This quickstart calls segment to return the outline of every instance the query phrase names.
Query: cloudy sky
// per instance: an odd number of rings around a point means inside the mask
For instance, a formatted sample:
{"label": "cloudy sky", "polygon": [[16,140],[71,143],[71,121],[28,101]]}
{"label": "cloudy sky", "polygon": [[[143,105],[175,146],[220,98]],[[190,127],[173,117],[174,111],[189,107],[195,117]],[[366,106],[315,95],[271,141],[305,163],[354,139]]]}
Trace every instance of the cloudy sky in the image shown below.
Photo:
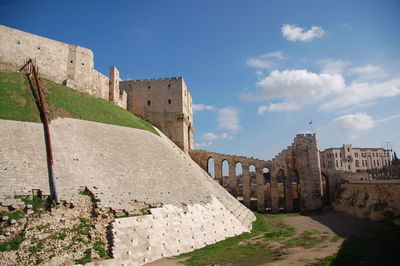
{"label": "cloudy sky", "polygon": [[92,49],[95,55],[95,68],[107,75],[110,64],[117,66],[123,79],[138,79],[183,76],[190,89],[194,101],[195,139],[196,147],[212,151],[270,159],[282,149],[291,144],[296,133],[317,132],[320,149],[350,144],[359,147],[381,147],[383,142],[392,142],[396,151],[400,150],[400,1],[393,0],[277,1],[213,1],[209,0],[195,1],[96,1],[97,5],[90,1],[12,1],[2,0],[0,4],[0,24],[12,27],[65,42],[79,45]]}

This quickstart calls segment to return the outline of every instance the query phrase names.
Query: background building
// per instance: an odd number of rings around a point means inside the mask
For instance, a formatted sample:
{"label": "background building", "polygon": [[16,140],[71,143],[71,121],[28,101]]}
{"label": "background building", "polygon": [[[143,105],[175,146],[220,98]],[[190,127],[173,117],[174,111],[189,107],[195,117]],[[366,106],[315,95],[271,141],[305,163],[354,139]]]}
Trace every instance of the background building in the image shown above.
{"label": "background building", "polygon": [[354,148],[349,144],[345,144],[340,148],[329,148],[325,150],[320,152],[321,170],[339,170],[355,172],[358,170],[364,170],[376,168],[381,168],[390,164],[390,156],[389,151],[382,148]]}

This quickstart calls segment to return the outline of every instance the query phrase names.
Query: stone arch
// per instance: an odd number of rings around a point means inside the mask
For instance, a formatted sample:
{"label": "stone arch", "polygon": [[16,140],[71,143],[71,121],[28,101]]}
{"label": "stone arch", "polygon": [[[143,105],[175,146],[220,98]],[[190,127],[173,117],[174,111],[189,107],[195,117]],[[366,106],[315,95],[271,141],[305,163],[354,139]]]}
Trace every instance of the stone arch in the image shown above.
{"label": "stone arch", "polygon": [[271,173],[270,169],[266,166],[265,165],[262,169],[263,179],[263,183],[264,191],[263,189],[264,197],[264,204],[265,212],[271,212],[272,208],[271,195]]}
{"label": "stone arch", "polygon": [[285,173],[283,169],[281,168],[277,171],[277,175],[276,177],[278,185],[278,203],[279,211],[284,211],[285,209],[285,188],[284,184],[285,178]]}
{"label": "stone arch", "polygon": [[226,187],[228,186],[229,172],[229,161],[227,159],[223,159],[221,163],[222,175],[222,184],[225,188]]}
{"label": "stone arch", "polygon": [[239,161],[235,163],[235,177],[236,175],[238,185],[242,184],[243,182],[243,164]]}
{"label": "stone arch", "polygon": [[250,184],[255,185],[257,183],[256,180],[256,166],[252,164],[248,166],[248,168],[250,180]]}
{"label": "stone arch", "polygon": [[263,183],[264,185],[267,184],[271,183],[271,176],[269,168],[265,166],[265,168],[264,166],[262,170],[263,172]]}
{"label": "stone arch", "polygon": [[321,173],[321,177],[322,193],[322,199],[324,204],[329,206],[330,204],[330,195],[329,178],[323,173]]}
{"label": "stone arch", "polygon": [[215,160],[212,156],[208,157],[206,167],[207,165],[207,172],[211,177],[215,178]]}
{"label": "stone arch", "polygon": [[293,202],[293,211],[299,211],[301,210],[301,206],[300,183],[298,172],[296,170],[292,169],[291,172],[291,186],[292,192],[291,194]]}

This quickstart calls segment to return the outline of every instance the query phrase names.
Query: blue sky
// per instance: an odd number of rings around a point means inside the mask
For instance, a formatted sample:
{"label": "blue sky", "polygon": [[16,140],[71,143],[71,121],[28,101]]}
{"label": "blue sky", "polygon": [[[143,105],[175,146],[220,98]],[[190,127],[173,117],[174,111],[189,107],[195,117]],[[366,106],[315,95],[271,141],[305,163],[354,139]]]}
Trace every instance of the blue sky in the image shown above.
{"label": "blue sky", "polygon": [[204,1],[39,1],[4,1],[0,2],[0,23],[4,25],[57,40],[90,48],[94,52],[96,69],[107,75],[110,64],[117,66],[123,79],[138,79],[183,76],[191,92],[196,109],[194,113],[195,139],[198,148],[224,153],[258,157],[262,159],[270,159],[291,143],[296,134],[312,131],[317,133],[320,149],[340,146],[344,143],[359,147],[381,147],[382,142],[389,141],[394,143],[394,150],[400,150],[400,1],[393,0],[359,1]]}

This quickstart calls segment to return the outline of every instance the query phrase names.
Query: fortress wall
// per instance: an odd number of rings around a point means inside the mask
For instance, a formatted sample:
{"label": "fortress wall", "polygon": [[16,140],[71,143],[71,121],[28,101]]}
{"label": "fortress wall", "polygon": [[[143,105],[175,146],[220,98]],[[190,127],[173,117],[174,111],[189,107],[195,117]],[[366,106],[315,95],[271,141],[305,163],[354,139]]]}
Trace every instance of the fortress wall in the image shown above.
{"label": "fortress wall", "polygon": [[[75,45],[68,44],[18,30],[0,25],[0,37],[1,41],[0,48],[0,70],[18,71],[29,58],[35,59],[41,76],[61,84],[62,83],[79,91],[85,92],[100,98],[109,100],[109,81],[107,77],[94,69],[94,65],[93,52],[89,49]],[[119,103],[116,103],[121,106],[124,106],[122,97]]]}
{"label": "fortress wall", "polygon": [[[135,210],[135,201],[151,204],[162,204],[161,208],[151,210],[153,214],[137,217],[118,219],[114,225],[115,254],[113,262],[123,261],[127,258],[136,264],[144,263],[144,259],[150,261],[160,258],[161,254],[173,255],[192,250],[199,247],[249,230],[256,217],[212,179],[186,154],[162,133],[158,136],[147,131],[80,120],[59,118],[51,122],[50,127],[52,139],[54,159],[54,173],[60,199],[76,204],[79,199],[78,189],[83,186],[88,188],[93,194],[99,207],[104,209],[123,210],[129,212]],[[35,188],[41,190],[45,195],[49,194],[45,147],[44,143],[43,126],[39,123],[34,123],[0,120],[0,174],[2,181],[0,188],[0,201],[4,206],[13,205],[17,207],[21,203],[19,199],[14,199],[14,195],[30,195]],[[188,224],[193,225],[190,231]],[[117,221],[122,221],[121,227]],[[135,232],[133,228],[140,229]]]}
{"label": "fortress wall", "polygon": [[400,225],[400,181],[392,181],[382,182],[376,181],[378,182],[353,183],[343,184],[337,189],[335,197],[332,204],[335,210],[343,212],[360,217],[378,221],[383,220],[388,220]]}
{"label": "fortress wall", "polygon": [[70,53],[70,45],[28,33],[0,25],[0,37],[1,41],[0,50],[0,54],[1,70],[17,71],[25,62],[28,58],[35,58],[39,66],[42,76],[50,79],[58,83],[62,83],[67,77],[67,72],[73,75],[75,67],[74,64],[67,64],[68,60],[74,60],[75,58]]}

